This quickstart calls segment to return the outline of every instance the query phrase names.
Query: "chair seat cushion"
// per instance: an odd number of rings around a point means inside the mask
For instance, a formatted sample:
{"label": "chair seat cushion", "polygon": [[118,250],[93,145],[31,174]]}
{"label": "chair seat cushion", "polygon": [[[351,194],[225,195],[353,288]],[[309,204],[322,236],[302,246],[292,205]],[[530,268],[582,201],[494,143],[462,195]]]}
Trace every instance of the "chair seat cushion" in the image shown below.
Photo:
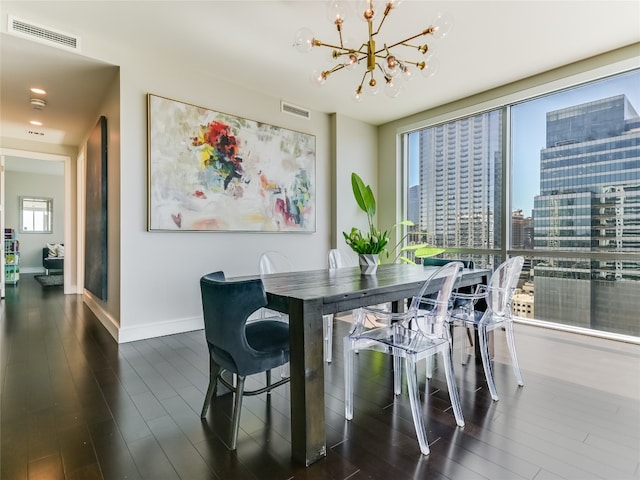
{"label": "chair seat cushion", "polygon": [[243,376],[246,376],[270,370],[289,362],[289,325],[281,321],[265,319],[246,324],[245,335],[252,352],[246,355],[233,357],[222,348],[211,346],[213,356],[215,361],[225,369]]}
{"label": "chair seat cushion", "polygon": [[289,351],[289,327],[287,323],[281,321],[269,319],[252,322],[246,325],[245,333],[247,341],[252,348],[259,352],[269,353]]}

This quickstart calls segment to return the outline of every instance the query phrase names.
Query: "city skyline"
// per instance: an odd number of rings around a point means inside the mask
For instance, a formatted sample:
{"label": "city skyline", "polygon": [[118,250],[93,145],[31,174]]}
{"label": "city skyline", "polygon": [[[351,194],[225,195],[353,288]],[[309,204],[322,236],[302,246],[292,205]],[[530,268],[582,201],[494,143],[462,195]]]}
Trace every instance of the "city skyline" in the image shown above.
{"label": "city skyline", "polygon": [[[514,118],[498,108],[422,129],[409,135],[417,139],[419,183],[409,188],[411,219],[417,213],[420,228],[428,233],[422,237],[432,245],[446,249],[446,258],[472,259],[478,266],[496,268],[499,255],[481,251],[502,248],[530,251],[519,285],[518,311],[540,320],[621,334],[638,335],[640,326],[634,313],[639,309],[640,264],[635,256],[622,256],[640,250],[640,117],[637,109],[640,84],[629,85],[629,80],[640,80],[640,72],[634,72],[620,81],[617,76],[606,80],[613,83],[604,88],[600,81],[595,88],[579,88],[577,92],[566,91],[516,105],[516,125],[504,127],[503,121]],[[503,169],[503,148],[510,148],[511,142],[518,143],[514,150],[514,167],[510,172]],[[502,138],[507,127],[519,132],[520,138]],[[527,161],[515,156],[518,148],[526,150],[530,157]],[[511,187],[515,201],[511,204],[504,191]],[[519,196],[534,204],[529,208],[520,204]],[[507,214],[512,214],[505,231],[504,222]],[[542,118],[542,128],[531,127]],[[620,305],[613,315],[611,304]],[[633,106],[630,97],[637,100]]]}
{"label": "city skyline", "polygon": [[[511,151],[513,184],[518,187],[513,189],[510,211],[522,210],[525,217],[532,216],[534,197],[540,193],[540,152],[546,145],[546,113],[620,94],[626,95],[633,108],[640,114],[640,70],[634,70],[626,73],[591,83],[522,102],[512,107]],[[408,182],[410,187],[419,184],[419,135],[409,135],[408,156]]]}

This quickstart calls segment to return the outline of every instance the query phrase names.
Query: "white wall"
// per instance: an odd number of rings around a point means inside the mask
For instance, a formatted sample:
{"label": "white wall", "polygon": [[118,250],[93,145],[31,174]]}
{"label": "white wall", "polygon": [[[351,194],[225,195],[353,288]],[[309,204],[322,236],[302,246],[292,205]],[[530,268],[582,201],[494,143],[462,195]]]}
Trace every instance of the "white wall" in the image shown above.
{"label": "white wall", "polygon": [[[50,175],[13,171],[8,171],[5,175],[6,228],[15,228],[20,244],[20,269],[22,273],[28,273],[43,272],[42,259],[42,249],[48,243],[62,243],[64,239],[64,211],[65,205],[64,176]],[[37,197],[53,198],[53,232],[49,234],[31,233],[25,234],[19,232],[19,197],[25,195]]]}
{"label": "white wall", "polygon": [[[323,268],[326,264],[326,253],[329,248],[330,209],[329,160],[329,116],[313,111],[309,121],[281,113],[279,99],[248,91],[193,70],[154,61],[128,50],[120,60],[120,198],[121,206],[120,229],[120,316],[118,338],[120,342],[193,329],[202,328],[202,320],[199,279],[205,273],[221,269],[229,276],[258,274],[259,255],[266,250],[280,250],[286,253],[298,269]],[[316,233],[147,232],[147,116],[146,97],[149,92],[154,94],[215,110],[316,135]],[[109,171],[110,183],[115,173]]]}
{"label": "white wall", "polygon": [[368,230],[367,216],[358,206],[354,198],[351,183],[351,175],[353,171],[362,178],[365,184],[370,184],[378,201],[379,182],[377,168],[377,127],[340,115],[333,115],[335,160],[334,177],[335,195],[334,232],[331,244],[342,250],[349,251],[342,232],[349,232],[353,227]]}

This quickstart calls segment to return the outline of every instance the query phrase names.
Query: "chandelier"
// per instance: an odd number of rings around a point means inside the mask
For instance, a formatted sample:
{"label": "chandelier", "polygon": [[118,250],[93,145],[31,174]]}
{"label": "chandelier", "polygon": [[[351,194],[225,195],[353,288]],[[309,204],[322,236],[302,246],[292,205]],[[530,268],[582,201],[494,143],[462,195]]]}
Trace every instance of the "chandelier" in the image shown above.
{"label": "chandelier", "polygon": [[[359,0],[357,10],[368,26],[368,39],[358,46],[344,39],[343,25],[348,15],[351,1],[330,0],[327,7],[327,16],[336,26],[340,44],[326,43],[316,38],[311,30],[305,27],[301,28],[295,33],[293,46],[300,52],[307,53],[314,47],[327,47],[332,49],[331,59],[336,65],[325,70],[315,70],[311,80],[318,85],[324,85],[330,75],[343,69],[353,69],[361,65],[366,67],[361,80],[352,97],[357,102],[362,100],[363,91],[372,95],[378,94],[378,82],[375,74],[381,75],[385,83],[385,93],[390,97],[395,98],[401,93],[403,80],[410,80],[417,70],[425,77],[432,77],[438,70],[438,62],[427,44],[409,44],[420,36],[431,35],[436,38],[444,38],[452,28],[452,20],[448,14],[439,14],[433,24],[416,34],[391,44],[376,45],[376,38],[390,12],[400,4],[402,0],[386,0],[384,11],[376,29],[374,31],[377,3],[373,0]],[[393,49],[399,49],[405,47],[401,53],[414,53],[419,60],[412,61],[396,53]]]}

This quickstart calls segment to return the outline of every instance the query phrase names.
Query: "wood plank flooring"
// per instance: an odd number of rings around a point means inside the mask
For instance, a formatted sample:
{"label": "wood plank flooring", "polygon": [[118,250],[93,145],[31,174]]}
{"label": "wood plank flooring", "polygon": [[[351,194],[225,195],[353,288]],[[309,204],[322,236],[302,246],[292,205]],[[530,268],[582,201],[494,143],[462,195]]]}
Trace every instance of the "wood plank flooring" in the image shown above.
{"label": "wood plank flooring", "polygon": [[[464,479],[548,480],[555,479],[640,479],[640,346],[521,325],[516,325],[516,338],[525,387],[518,389],[508,360],[502,332],[496,333],[495,373],[500,402],[492,402],[486,389],[481,364],[472,357],[466,366],[460,363],[460,351],[453,352],[466,426],[457,428],[451,411],[442,369],[437,366],[431,382],[422,381],[422,396],[431,450],[429,457],[421,456],[413,427],[407,394],[393,398],[389,357],[379,353],[362,352],[358,355],[354,420],[344,421],[341,345],[349,324],[338,320],[334,331],[334,362],[326,367],[327,458],[307,468],[291,463],[288,385],[277,390],[270,396],[245,397],[237,452],[229,452],[224,444],[229,439],[231,396],[218,397],[205,422],[198,418],[209,376],[204,332],[200,331],[117,345],[76,295],[63,295],[61,287],[42,287],[29,275],[22,275],[18,287],[8,286],[0,323],[1,423],[0,477],[4,480],[107,479],[234,479],[245,480],[328,479]],[[264,376],[256,376],[250,383],[259,384]]]}

